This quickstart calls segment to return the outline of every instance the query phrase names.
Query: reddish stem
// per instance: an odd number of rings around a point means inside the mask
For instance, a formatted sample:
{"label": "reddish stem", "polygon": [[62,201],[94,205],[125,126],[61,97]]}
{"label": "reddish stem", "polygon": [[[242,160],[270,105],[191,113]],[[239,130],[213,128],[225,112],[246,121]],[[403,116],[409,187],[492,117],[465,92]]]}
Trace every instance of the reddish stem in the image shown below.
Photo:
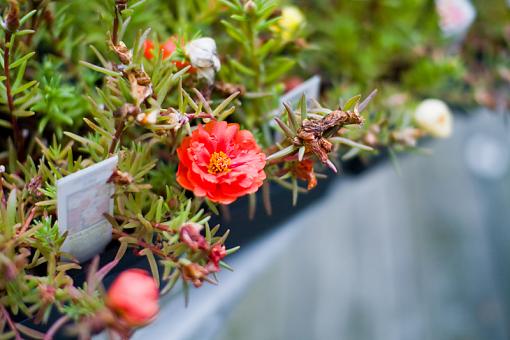
{"label": "reddish stem", "polygon": [[[170,229],[164,225],[160,223],[157,223],[151,222],[151,226],[155,229],[156,229],[167,232],[173,234],[175,234],[175,231]],[[141,222],[139,220],[135,218],[122,215],[115,215],[115,218],[118,218],[124,220],[128,220],[137,222]]]}
{"label": "reddish stem", "polygon": [[2,312],[2,313],[6,320],[9,326],[14,333],[15,335],[15,339],[18,340],[23,340],[17,329],[8,312],[4,306],[0,304],[0,308]]}
{"label": "reddish stem", "polygon": [[53,324],[45,335],[43,339],[44,340],[52,340],[54,336],[61,327],[68,321],[69,321],[69,317],[67,316],[63,316],[60,318]]}
{"label": "reddish stem", "polygon": [[23,234],[27,230],[35,215],[37,208],[35,205],[31,210],[21,229],[19,230],[17,234],[18,236]]}
{"label": "reddish stem", "polygon": [[[137,245],[138,246],[142,248],[146,248],[150,250],[155,254],[156,254],[161,257],[172,261],[177,263],[178,259],[173,256],[164,253],[161,249],[157,247],[152,244],[147,243],[141,240],[137,239],[136,243]],[[112,229],[112,233],[117,235],[118,238],[123,237],[132,237],[134,236],[125,233],[116,229]]]}

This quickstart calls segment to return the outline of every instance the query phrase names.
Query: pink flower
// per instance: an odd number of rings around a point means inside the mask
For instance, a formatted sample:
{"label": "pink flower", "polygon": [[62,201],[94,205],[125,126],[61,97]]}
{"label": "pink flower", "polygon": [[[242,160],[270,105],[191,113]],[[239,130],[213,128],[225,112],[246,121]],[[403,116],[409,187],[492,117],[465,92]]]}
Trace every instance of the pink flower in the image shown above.
{"label": "pink flower", "polygon": [[154,319],[159,311],[158,300],[159,293],[155,280],[146,271],[139,269],[130,269],[123,272],[118,276],[110,287],[107,294],[107,306],[116,313],[131,327],[136,327],[144,325],[148,323]]}

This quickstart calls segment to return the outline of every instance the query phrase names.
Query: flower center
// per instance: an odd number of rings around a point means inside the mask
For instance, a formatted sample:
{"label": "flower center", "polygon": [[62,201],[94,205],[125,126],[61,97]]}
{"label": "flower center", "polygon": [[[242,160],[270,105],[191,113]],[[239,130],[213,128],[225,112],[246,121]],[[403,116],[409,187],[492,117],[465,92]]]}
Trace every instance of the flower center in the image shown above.
{"label": "flower center", "polygon": [[224,152],[220,151],[221,152],[214,152],[211,156],[208,168],[208,172],[212,174],[217,174],[230,172],[232,170],[229,168],[231,164],[231,160]]}

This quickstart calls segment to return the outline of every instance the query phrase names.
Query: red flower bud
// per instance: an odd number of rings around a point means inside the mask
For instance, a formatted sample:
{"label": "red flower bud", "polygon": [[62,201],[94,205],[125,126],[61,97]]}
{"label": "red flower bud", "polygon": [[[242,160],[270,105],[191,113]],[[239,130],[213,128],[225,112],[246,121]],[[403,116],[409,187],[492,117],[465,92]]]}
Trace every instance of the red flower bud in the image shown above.
{"label": "red flower bud", "polygon": [[[176,38],[172,37],[164,42],[160,47],[160,52],[161,50],[163,60],[168,58],[172,56],[172,54],[176,51],[177,47],[175,42]],[[154,57],[153,53],[154,47],[154,42],[147,38],[144,42],[144,55],[149,61]],[[173,60],[172,63],[178,68],[176,69],[181,69],[187,67],[191,63],[186,60]],[[190,74],[196,71],[193,67],[189,69]]]}
{"label": "red flower bud", "polygon": [[[176,46],[172,38],[169,38],[164,44],[160,45],[160,50],[162,53],[163,60],[168,58],[173,54],[176,49]],[[154,42],[150,39],[146,39],[144,43],[144,54],[147,59],[152,59],[153,57]]]}
{"label": "red flower bud", "polygon": [[227,255],[226,249],[224,245],[218,243],[213,246],[210,251],[209,255],[209,259],[217,266],[219,266],[219,262]]}
{"label": "red flower bud", "polygon": [[179,233],[180,241],[184,243],[189,247],[194,250],[201,249],[205,250],[209,249],[209,245],[204,237],[200,233],[201,225],[194,223],[189,223],[182,226]]}
{"label": "red flower bud", "polygon": [[144,42],[144,56],[149,60],[153,59],[153,55],[152,51],[154,48],[154,44],[152,40],[148,39],[147,38]]}
{"label": "red flower bud", "polygon": [[129,269],[120,274],[115,280],[109,289],[107,295],[107,304],[109,308],[119,315],[129,326],[134,327],[145,325],[155,318],[159,311],[158,300],[159,292],[155,281],[146,271],[139,269]]}

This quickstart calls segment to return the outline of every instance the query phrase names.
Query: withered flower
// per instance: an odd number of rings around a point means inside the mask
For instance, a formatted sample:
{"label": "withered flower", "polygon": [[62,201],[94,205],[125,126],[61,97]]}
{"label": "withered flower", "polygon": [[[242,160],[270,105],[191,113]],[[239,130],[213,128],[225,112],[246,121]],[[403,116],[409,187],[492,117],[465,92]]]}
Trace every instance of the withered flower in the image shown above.
{"label": "withered flower", "polygon": [[108,181],[108,182],[112,182],[116,184],[122,185],[126,185],[131,184],[134,180],[133,176],[127,172],[123,172],[117,169],[115,169]]}
{"label": "withered flower", "polygon": [[201,287],[204,281],[207,281],[213,283],[207,276],[209,273],[207,269],[195,263],[188,263],[190,264],[183,265],[181,269],[182,275],[184,280],[189,281],[197,288]]}
{"label": "withered flower", "polygon": [[153,91],[150,79],[146,73],[142,70],[129,70],[126,75],[129,81],[131,89],[131,93],[132,97],[136,100],[136,105],[138,106],[146,100],[150,96],[153,94]]}
{"label": "withered flower", "polygon": [[26,188],[28,192],[32,195],[36,197],[40,197],[43,195],[42,192],[39,191],[39,188],[41,188],[42,182],[42,177],[40,176],[35,176],[26,184]]}
{"label": "withered flower", "polygon": [[117,55],[120,61],[125,65],[129,65],[132,61],[132,54],[131,50],[128,49],[124,42],[121,41],[116,44],[111,44],[111,47],[113,50]]}
{"label": "withered flower", "polygon": [[307,189],[310,190],[314,188],[317,184],[317,179],[314,170],[313,165],[313,161],[309,159],[304,159],[306,160],[292,162],[291,168],[291,172],[299,179],[307,181]]}
{"label": "withered flower", "polygon": [[328,159],[328,154],[332,151],[333,145],[327,138],[336,134],[342,126],[352,124],[361,124],[363,121],[362,117],[356,112],[350,111],[335,110],[330,113],[321,119],[304,119],[293,141],[295,145],[304,146],[307,152],[311,152],[317,156],[321,162],[329,167],[336,172],[336,169],[332,162]]}

